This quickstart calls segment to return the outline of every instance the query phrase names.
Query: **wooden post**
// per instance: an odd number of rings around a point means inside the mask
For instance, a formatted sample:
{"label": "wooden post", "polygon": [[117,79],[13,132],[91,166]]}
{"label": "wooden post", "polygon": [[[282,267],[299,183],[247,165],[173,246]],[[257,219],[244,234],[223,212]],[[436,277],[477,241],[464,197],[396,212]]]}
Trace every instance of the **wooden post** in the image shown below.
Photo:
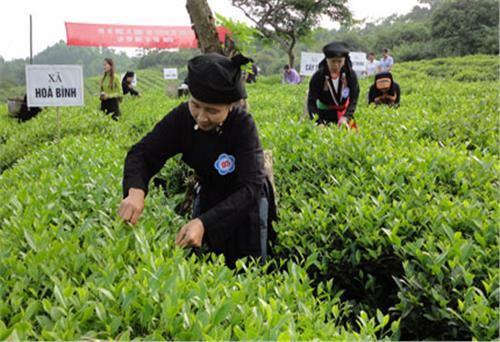
{"label": "wooden post", "polygon": [[56,107],[56,124],[57,128],[56,143],[59,144],[60,140],[60,114],[59,107],[60,106]]}

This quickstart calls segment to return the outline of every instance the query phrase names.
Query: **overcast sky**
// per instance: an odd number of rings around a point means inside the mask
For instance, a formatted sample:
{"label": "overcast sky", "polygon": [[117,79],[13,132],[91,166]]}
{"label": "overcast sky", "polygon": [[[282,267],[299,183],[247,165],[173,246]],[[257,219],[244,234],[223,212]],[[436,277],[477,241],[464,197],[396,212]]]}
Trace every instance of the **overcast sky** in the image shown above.
{"label": "overcast sky", "polygon": [[[186,0],[89,0],[81,1],[59,0],[9,0],[9,5],[0,12],[0,56],[7,60],[29,57],[29,14],[33,14],[33,48],[35,54],[61,40],[66,40],[64,21],[74,22],[145,25],[190,25],[189,17],[185,7]],[[348,6],[356,19],[375,19],[388,16],[393,13],[403,14],[408,12],[417,4],[417,0],[348,0]],[[240,10],[231,6],[231,0],[208,0],[212,10],[230,18],[247,22],[244,16]],[[326,22],[322,25],[328,28],[333,27],[333,23]]]}

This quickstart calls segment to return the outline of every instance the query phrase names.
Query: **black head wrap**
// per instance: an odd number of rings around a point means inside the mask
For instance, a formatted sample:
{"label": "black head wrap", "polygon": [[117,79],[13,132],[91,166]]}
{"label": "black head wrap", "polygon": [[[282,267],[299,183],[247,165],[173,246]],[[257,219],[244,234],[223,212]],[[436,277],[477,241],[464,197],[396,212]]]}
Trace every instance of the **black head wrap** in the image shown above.
{"label": "black head wrap", "polygon": [[375,84],[376,84],[378,80],[387,79],[389,80],[391,84],[391,89],[392,87],[393,81],[393,77],[391,73],[389,72],[380,72],[375,75]]}
{"label": "black head wrap", "polygon": [[344,42],[333,42],[328,44],[323,47],[323,54],[324,52],[326,58],[339,57],[348,57],[349,54],[349,50]]}
{"label": "black head wrap", "polygon": [[122,84],[125,83],[128,77],[134,77],[135,75],[136,74],[132,71],[127,71],[123,77],[122,80]]}
{"label": "black head wrap", "polygon": [[377,81],[383,80],[385,79],[390,81],[390,85],[388,89],[387,88],[388,93],[393,95],[395,91],[394,90],[394,82],[392,74],[389,72],[380,72],[375,75],[374,85],[377,93],[377,95],[382,93],[380,89],[378,89],[377,85]]}
{"label": "black head wrap", "polygon": [[346,43],[342,42],[331,42],[323,47],[323,51],[325,58],[320,62],[319,67],[327,74],[329,73],[326,59],[334,57],[345,57],[345,62],[343,67],[347,72],[349,78],[353,78],[351,76],[354,72],[352,68],[352,63],[349,56],[349,50]]}
{"label": "black head wrap", "polygon": [[390,78],[392,82],[393,78],[393,77],[391,73],[389,72],[380,72],[375,75],[375,80],[383,78]]}
{"label": "black head wrap", "polygon": [[187,82],[190,91],[194,98],[207,103],[219,104],[220,103],[231,103],[239,100],[246,95],[243,86],[241,79],[241,66],[253,61],[242,55],[237,55],[232,58],[213,53],[197,56],[188,61],[188,71]]}

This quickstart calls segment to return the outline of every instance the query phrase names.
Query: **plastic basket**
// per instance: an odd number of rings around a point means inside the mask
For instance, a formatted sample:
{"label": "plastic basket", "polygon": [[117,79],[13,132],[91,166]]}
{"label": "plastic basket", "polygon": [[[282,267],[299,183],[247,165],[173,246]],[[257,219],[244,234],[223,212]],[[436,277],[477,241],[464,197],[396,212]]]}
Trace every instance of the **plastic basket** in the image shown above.
{"label": "plastic basket", "polygon": [[24,101],[23,98],[8,98],[7,103],[9,115],[15,116],[19,115],[22,105]]}

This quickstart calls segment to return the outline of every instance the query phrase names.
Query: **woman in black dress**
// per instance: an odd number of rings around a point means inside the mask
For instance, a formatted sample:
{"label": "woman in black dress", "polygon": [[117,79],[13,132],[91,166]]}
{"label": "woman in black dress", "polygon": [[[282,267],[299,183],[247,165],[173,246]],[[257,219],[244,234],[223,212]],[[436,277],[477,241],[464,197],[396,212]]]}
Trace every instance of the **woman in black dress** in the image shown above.
{"label": "woman in black dress", "polygon": [[373,103],[376,105],[387,105],[397,107],[400,105],[400,99],[401,93],[399,84],[394,81],[391,72],[382,72],[375,75],[375,80],[369,90],[368,101],[369,104]]}
{"label": "woman in black dress", "polygon": [[309,84],[308,103],[308,108],[310,119],[314,119],[314,114],[318,114],[317,124],[325,124],[334,123],[340,126],[344,124],[354,125],[354,115],[359,95],[359,87],[357,78],[352,66],[349,56],[349,52],[344,43],[338,42],[333,42],[324,46],[323,51],[326,57],[320,63],[318,69],[312,77]]}
{"label": "woman in black dress", "polygon": [[241,66],[250,60],[238,54],[231,59],[217,54],[206,54],[189,60],[187,82],[192,96],[189,101],[176,107],[159,122],[141,141],[131,148],[125,162],[123,185],[124,198],[120,206],[119,213],[122,218],[134,225],[142,213],[150,179],[160,170],[167,160],[177,154],[182,154],[182,160],[196,171],[199,181],[193,211],[193,219],[181,228],[174,243],[183,247],[199,247],[205,242],[210,251],[224,255],[228,266],[233,267],[237,259],[248,256],[265,260],[269,253],[269,243],[275,236],[271,223],[276,217],[272,187],[265,172],[263,152],[253,117],[238,105],[244,94],[241,79]]}

